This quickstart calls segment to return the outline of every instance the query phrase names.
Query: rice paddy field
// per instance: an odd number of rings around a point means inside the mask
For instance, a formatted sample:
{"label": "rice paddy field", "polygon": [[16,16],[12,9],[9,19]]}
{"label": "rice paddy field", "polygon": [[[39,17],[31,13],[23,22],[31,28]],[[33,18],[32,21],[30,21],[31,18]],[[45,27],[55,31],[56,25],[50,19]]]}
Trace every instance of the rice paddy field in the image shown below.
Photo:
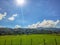
{"label": "rice paddy field", "polygon": [[48,34],[33,34],[31,35],[10,35],[0,36],[0,45],[60,45],[60,36],[58,35],[56,35],[52,34],[54,35]]}

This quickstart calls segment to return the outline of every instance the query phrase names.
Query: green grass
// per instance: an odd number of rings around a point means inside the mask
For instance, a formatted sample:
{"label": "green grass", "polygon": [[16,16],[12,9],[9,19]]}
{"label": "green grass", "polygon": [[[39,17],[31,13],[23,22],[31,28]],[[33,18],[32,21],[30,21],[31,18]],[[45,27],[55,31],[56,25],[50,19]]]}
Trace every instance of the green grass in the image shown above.
{"label": "green grass", "polygon": [[[57,45],[60,45],[60,36],[47,34],[34,34],[36,35],[32,34],[34,35],[12,35],[8,36],[10,35],[6,36],[8,35],[4,36],[0,36],[0,45],[44,45],[44,43],[47,45],[56,45],[56,43],[55,38],[57,41]],[[44,42],[44,40],[45,40],[45,41]],[[32,41],[32,42],[31,43],[31,41]]]}

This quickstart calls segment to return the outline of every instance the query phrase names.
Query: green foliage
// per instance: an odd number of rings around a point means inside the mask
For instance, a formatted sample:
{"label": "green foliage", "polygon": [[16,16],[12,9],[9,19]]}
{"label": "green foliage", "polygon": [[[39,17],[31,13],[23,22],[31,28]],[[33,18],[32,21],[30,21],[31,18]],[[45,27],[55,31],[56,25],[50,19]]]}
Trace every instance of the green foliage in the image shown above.
{"label": "green foliage", "polygon": [[34,34],[36,35],[32,34],[34,35],[10,35],[0,36],[0,45],[60,45],[60,36],[53,34],[55,35],[47,34]]}

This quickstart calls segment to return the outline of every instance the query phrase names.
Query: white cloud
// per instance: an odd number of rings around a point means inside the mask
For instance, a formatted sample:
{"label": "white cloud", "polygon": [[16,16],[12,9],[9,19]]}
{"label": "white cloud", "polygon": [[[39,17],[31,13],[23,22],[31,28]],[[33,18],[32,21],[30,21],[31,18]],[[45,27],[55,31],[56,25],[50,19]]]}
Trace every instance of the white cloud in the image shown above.
{"label": "white cloud", "polygon": [[13,14],[12,16],[8,18],[8,20],[13,21],[14,21],[16,16],[17,16],[17,14]]}
{"label": "white cloud", "polygon": [[6,12],[3,14],[0,13],[0,19],[1,21],[4,17],[5,19],[5,16],[8,14]]}
{"label": "white cloud", "polygon": [[13,17],[16,17],[17,15],[18,14],[13,14]]}
{"label": "white cloud", "polygon": [[15,28],[21,28],[21,26],[20,25],[16,25]]}
{"label": "white cloud", "polygon": [[28,25],[28,28],[36,28],[40,27],[47,28],[51,28],[58,27],[58,24],[60,24],[60,20],[55,21],[51,20],[44,20],[41,22],[37,22],[36,24]]}
{"label": "white cloud", "polygon": [[14,17],[10,17],[9,16],[8,20],[12,21],[16,19]]}

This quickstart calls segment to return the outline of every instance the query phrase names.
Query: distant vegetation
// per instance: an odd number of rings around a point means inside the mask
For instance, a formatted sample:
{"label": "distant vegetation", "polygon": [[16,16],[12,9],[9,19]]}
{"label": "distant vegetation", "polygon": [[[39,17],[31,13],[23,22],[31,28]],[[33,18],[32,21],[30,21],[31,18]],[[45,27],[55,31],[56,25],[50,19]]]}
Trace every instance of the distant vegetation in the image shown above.
{"label": "distant vegetation", "polygon": [[27,34],[27,35],[30,34],[60,34],[60,29],[54,28],[44,28],[40,29],[42,28],[38,29],[34,29],[24,28],[18,28],[14,29],[8,28],[0,28],[0,35],[16,35]]}

